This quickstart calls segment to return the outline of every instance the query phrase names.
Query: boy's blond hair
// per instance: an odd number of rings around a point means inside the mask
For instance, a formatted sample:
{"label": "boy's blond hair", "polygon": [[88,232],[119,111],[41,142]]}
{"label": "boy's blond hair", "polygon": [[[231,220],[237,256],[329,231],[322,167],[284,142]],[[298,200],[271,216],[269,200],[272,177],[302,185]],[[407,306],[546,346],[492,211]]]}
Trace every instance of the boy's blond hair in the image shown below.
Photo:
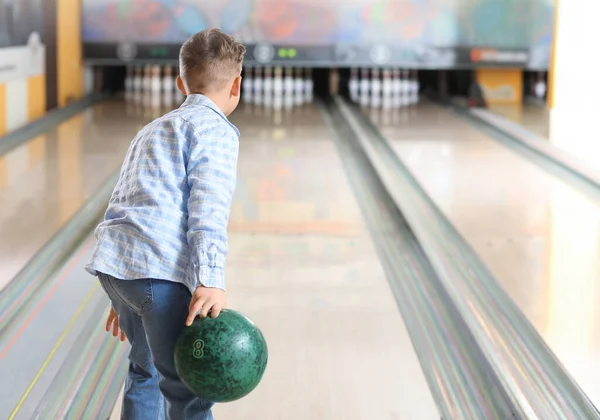
{"label": "boy's blond hair", "polygon": [[245,47],[231,36],[218,29],[206,29],[194,35],[184,43],[180,51],[180,73],[188,94],[198,93],[203,94],[225,88],[227,84],[236,77],[241,75],[243,59],[246,51]]}

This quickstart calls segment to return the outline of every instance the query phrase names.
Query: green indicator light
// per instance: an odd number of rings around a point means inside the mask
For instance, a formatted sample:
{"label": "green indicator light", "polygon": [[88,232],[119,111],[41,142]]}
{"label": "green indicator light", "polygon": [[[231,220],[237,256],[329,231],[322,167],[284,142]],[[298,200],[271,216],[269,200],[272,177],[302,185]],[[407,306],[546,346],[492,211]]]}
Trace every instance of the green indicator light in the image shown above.
{"label": "green indicator light", "polygon": [[291,58],[295,58],[297,54],[297,52],[294,48],[288,50],[288,56]]}
{"label": "green indicator light", "polygon": [[151,56],[156,57],[163,57],[167,55],[167,48],[165,47],[153,47],[150,52]]}
{"label": "green indicator light", "polygon": [[280,50],[279,48],[278,54],[280,58],[285,58],[287,55],[287,50],[282,48]]}

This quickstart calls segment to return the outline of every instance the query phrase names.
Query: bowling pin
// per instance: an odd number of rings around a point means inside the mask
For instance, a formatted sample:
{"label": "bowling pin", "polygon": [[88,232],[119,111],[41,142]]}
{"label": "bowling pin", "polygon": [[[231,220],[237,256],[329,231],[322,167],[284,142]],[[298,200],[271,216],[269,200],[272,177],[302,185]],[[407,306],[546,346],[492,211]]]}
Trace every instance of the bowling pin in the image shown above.
{"label": "bowling pin", "polygon": [[253,99],[255,105],[262,105],[263,99],[263,87],[262,70],[259,66],[254,69],[254,80],[253,78],[254,86]]}
{"label": "bowling pin", "polygon": [[244,75],[242,85],[242,99],[244,103],[251,103],[253,100],[253,85],[252,68],[248,67],[244,69]]}
{"label": "bowling pin", "polygon": [[305,73],[304,86],[304,99],[306,103],[312,103],[313,99],[314,91],[314,83],[312,75],[312,69],[308,68]]}
{"label": "bowling pin", "polygon": [[134,95],[138,94],[142,91],[143,87],[142,76],[142,67],[140,66],[136,66],[134,70],[133,83],[133,87]]}
{"label": "bowling pin", "polygon": [[151,65],[144,65],[144,72],[142,80],[143,86],[143,104],[144,114],[145,118],[150,119],[151,117],[150,109],[151,105],[151,91],[152,69]]}
{"label": "bowling pin", "polygon": [[150,92],[151,88],[152,78],[152,66],[147,64],[144,68],[143,83],[143,88],[144,92]]}
{"label": "bowling pin", "polygon": [[133,86],[133,67],[131,66],[127,66],[126,70],[125,85],[125,96],[126,100],[130,100],[132,99],[134,87]]}
{"label": "bowling pin", "polygon": [[295,84],[294,86],[293,69],[290,67],[285,68],[284,91],[284,104],[286,109],[291,109],[294,104],[294,90]]}
{"label": "bowling pin", "polygon": [[419,101],[419,95],[420,85],[418,79],[418,71],[414,70],[416,71],[413,71],[413,76],[411,80],[410,102],[413,105],[418,103]]}
{"label": "bowling pin", "polygon": [[273,81],[273,69],[270,67],[266,67],[265,70],[263,86],[264,94],[264,101],[265,107],[270,108],[273,106],[273,88],[274,90]]}
{"label": "bowling pin", "polygon": [[361,106],[367,106],[369,102],[369,92],[370,84],[368,74],[368,70],[365,68],[361,69],[360,92],[360,97],[359,101]]}
{"label": "bowling pin", "polygon": [[297,106],[304,104],[304,93],[303,89],[304,83],[302,73],[302,68],[297,68],[294,81],[294,101]]}
{"label": "bowling pin", "polygon": [[546,85],[544,81],[538,81],[535,85],[535,93],[537,98],[540,99],[544,99],[546,94],[547,89]]}
{"label": "bowling pin", "polygon": [[151,72],[152,72],[150,84],[151,106],[153,110],[153,115],[156,119],[156,111],[160,112],[161,103],[162,95],[162,90],[161,69],[159,65],[153,65]]}
{"label": "bowling pin", "polygon": [[132,66],[128,66],[126,70],[125,87],[126,115],[131,116],[135,114],[134,93],[134,85],[133,81],[134,77],[134,70],[135,70]]}
{"label": "bowling pin", "polygon": [[159,65],[156,65],[152,66],[150,87],[152,92],[155,93],[160,92],[162,87],[161,73],[161,69]]}
{"label": "bowling pin", "polygon": [[547,89],[546,83],[542,72],[538,73],[538,80],[536,84],[535,85],[535,94],[538,99],[544,99],[546,95]]}
{"label": "bowling pin", "polygon": [[381,105],[381,99],[382,101],[381,94],[382,86],[380,77],[380,73],[379,69],[372,69],[371,74],[371,106],[378,109]]}
{"label": "bowling pin", "polygon": [[359,88],[358,69],[354,68],[352,68],[349,83],[349,90],[350,98],[353,102],[357,103],[359,99]]}
{"label": "bowling pin", "polygon": [[401,74],[399,69],[394,69],[392,73],[392,106],[395,108],[400,108],[402,101],[401,95],[402,97],[402,89]]}
{"label": "bowling pin", "polygon": [[388,69],[384,69],[382,73],[383,77],[382,84],[382,107],[385,109],[390,109],[392,106],[392,99],[393,89],[391,77],[391,71]]}
{"label": "bowling pin", "polygon": [[282,76],[282,67],[276,67],[274,72],[273,85],[273,107],[280,110],[283,104],[284,84]]}
{"label": "bowling pin", "polygon": [[163,98],[165,108],[169,111],[174,107],[174,88],[173,83],[174,85],[173,71],[171,66],[166,66],[164,70],[164,74],[162,82]]}
{"label": "bowling pin", "polygon": [[405,69],[402,73],[401,84],[401,106],[408,106],[410,102],[410,88],[409,71]]}

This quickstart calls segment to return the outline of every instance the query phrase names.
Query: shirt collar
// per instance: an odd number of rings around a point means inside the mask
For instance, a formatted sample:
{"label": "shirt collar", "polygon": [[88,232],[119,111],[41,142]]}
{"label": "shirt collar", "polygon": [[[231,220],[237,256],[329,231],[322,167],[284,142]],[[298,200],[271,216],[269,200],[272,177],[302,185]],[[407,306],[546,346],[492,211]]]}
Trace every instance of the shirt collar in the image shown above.
{"label": "shirt collar", "polygon": [[212,100],[205,96],[200,94],[191,94],[186,97],[186,99],[182,105],[182,107],[193,106],[205,106],[209,108],[219,115],[222,119],[230,125],[236,133],[239,138],[240,133],[236,126],[231,123],[224,114]]}

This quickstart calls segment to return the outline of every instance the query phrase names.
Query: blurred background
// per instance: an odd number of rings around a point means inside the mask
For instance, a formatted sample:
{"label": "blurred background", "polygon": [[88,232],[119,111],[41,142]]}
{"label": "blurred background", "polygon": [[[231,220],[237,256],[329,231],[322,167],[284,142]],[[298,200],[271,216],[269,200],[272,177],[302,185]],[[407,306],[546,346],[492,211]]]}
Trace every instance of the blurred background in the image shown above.
{"label": "blurred background", "polygon": [[595,6],[579,0],[383,0],[0,0],[0,419],[118,419],[129,347],[103,332],[109,304],[96,280],[83,271],[94,243],[93,229],[101,220],[129,143],[141,127],[180,105],[185,99],[176,89],[179,47],[191,34],[217,26],[246,44],[241,104],[229,119],[241,130],[237,188],[230,219],[227,276],[230,306],[247,314],[263,330],[271,351],[268,369],[260,386],[244,400],[215,407],[216,419],[395,420],[525,418],[550,420],[600,418],[595,405],[600,399],[600,272],[599,268],[600,184],[597,138],[598,92],[593,71],[597,68]]}

